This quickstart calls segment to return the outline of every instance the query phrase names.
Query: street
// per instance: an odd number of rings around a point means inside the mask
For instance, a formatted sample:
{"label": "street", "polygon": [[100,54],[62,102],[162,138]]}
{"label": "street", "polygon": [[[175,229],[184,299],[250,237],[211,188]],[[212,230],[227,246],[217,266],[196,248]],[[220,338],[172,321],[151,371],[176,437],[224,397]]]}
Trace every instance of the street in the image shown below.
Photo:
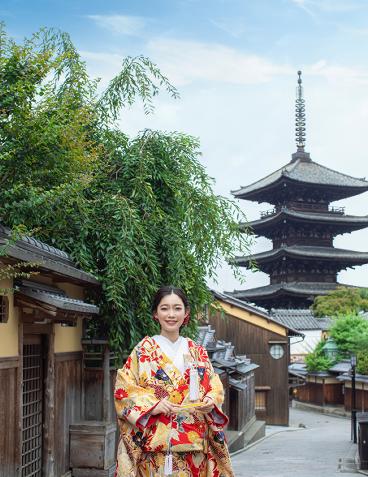
{"label": "street", "polygon": [[[294,409],[290,409],[290,428],[286,429],[268,427],[266,434],[270,434],[267,438],[245,451],[234,456],[232,460],[236,477],[310,477],[314,476],[329,477],[340,475],[339,466],[339,459],[348,459],[354,456],[356,446],[350,442],[350,420],[341,418],[327,416],[322,414]],[[359,475],[345,470],[342,476],[347,477]]]}

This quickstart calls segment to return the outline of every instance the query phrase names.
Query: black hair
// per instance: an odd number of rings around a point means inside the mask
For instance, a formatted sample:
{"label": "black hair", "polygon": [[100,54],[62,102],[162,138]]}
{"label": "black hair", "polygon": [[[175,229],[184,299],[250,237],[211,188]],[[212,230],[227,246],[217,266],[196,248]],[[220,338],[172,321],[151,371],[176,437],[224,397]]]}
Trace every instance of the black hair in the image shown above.
{"label": "black hair", "polygon": [[152,303],[152,308],[151,306],[152,313],[155,313],[162,299],[166,296],[173,294],[177,295],[182,301],[186,309],[190,307],[189,302],[187,297],[183,290],[180,288],[172,286],[163,286],[158,289],[153,298]]}

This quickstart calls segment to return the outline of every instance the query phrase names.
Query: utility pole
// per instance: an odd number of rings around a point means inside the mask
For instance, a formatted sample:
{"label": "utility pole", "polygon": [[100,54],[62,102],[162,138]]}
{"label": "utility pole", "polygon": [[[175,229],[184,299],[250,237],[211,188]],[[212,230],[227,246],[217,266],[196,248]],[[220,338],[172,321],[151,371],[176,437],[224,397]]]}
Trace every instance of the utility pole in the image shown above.
{"label": "utility pole", "polygon": [[356,402],[356,388],[355,384],[356,384],[355,380],[356,376],[356,356],[352,354],[351,359],[351,374],[352,378],[351,399],[351,417],[352,433],[352,437],[353,443],[357,443],[357,435]]}

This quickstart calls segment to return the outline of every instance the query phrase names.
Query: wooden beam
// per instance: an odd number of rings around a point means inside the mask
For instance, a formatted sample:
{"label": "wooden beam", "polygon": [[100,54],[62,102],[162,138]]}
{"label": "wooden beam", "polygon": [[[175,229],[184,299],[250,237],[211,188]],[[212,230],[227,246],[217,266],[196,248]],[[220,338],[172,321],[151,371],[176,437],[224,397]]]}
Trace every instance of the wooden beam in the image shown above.
{"label": "wooden beam", "polygon": [[19,362],[17,378],[17,401],[15,404],[16,408],[16,412],[17,432],[18,438],[16,444],[16,458],[17,466],[19,470],[19,475],[21,474],[22,460],[22,442],[23,438],[22,431],[22,421],[23,417],[22,413],[23,399],[23,350],[24,328],[23,322],[19,318],[18,327],[18,346]]}
{"label": "wooden beam", "polygon": [[45,415],[44,438],[44,443],[43,466],[45,475],[51,477],[55,477],[55,430],[54,426],[55,416],[55,364],[54,341],[54,327],[52,327],[52,332],[47,337],[48,346],[47,349],[47,370],[45,392]]}
{"label": "wooden beam", "polygon": [[19,307],[22,308],[30,308],[34,310],[39,310],[51,316],[57,316],[57,310],[55,307],[51,307],[47,305],[41,304],[29,299],[30,300],[18,297],[20,296],[15,295],[14,305]]}
{"label": "wooden beam", "polygon": [[19,357],[17,356],[12,356],[8,357],[0,357],[0,369],[5,369],[18,368],[19,366]]}
{"label": "wooden beam", "polygon": [[111,411],[110,413],[111,405],[111,399],[110,368],[110,351],[108,345],[104,346],[103,367],[103,404],[102,402],[103,408],[103,419],[106,423],[111,421]]}

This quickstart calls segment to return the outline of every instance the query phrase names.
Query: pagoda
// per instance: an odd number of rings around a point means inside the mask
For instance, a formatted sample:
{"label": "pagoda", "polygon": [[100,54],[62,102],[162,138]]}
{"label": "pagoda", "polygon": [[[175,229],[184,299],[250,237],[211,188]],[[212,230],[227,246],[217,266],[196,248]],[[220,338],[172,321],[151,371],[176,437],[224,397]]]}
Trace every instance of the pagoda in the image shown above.
{"label": "pagoda", "polygon": [[345,215],[345,208],[330,206],[332,202],[360,194],[368,190],[368,182],[363,178],[355,178],[328,168],[311,160],[310,154],[305,151],[305,102],[303,95],[301,73],[299,70],[296,103],[296,141],[297,149],[289,163],[267,176],[249,185],[232,192],[235,197],[260,203],[267,202],[273,205],[272,209],[261,213],[260,219],[254,221],[249,224],[240,224],[243,229],[250,225],[256,235],[271,239],[273,246],[271,250],[248,256],[236,257],[235,262],[238,266],[252,268],[252,262],[256,262],[258,269],[270,275],[270,285],[246,290],[236,290],[231,293],[236,298],[254,303],[265,308],[306,308],[312,303],[315,296],[325,294],[337,287],[337,275],[339,271],[358,265],[368,263],[368,253],[336,248],[332,244],[335,236],[368,227],[368,216],[359,216]]}

